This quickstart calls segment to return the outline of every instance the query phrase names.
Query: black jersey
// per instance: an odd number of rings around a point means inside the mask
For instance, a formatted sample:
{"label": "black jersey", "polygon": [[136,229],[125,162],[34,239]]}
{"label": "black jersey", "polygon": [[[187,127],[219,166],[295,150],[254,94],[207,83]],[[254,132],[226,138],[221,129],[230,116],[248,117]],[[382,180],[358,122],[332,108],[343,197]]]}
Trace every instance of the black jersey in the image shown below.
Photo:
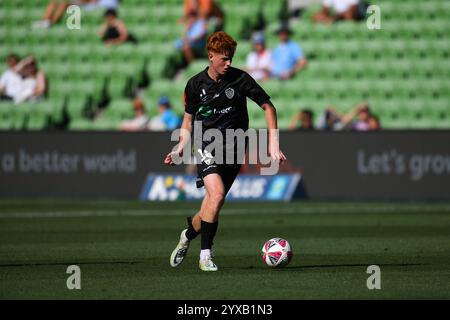
{"label": "black jersey", "polygon": [[223,132],[227,129],[240,129],[247,130],[249,121],[247,107],[247,96],[260,106],[265,103],[270,101],[270,97],[256,82],[249,74],[242,70],[231,67],[224,77],[217,82],[210,78],[207,72],[209,67],[191,78],[186,85],[185,94],[185,111],[194,116],[193,121],[202,121],[203,130],[215,128]]}

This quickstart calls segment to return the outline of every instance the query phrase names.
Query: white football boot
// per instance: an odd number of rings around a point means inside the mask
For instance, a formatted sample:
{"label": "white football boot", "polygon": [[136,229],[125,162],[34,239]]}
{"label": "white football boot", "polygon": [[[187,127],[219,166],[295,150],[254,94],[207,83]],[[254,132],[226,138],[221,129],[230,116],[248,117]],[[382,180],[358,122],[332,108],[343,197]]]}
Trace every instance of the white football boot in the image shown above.
{"label": "white football boot", "polygon": [[180,236],[180,240],[178,244],[172,253],[170,259],[170,265],[173,267],[178,267],[183,261],[187,254],[190,242],[191,241],[184,241],[182,240],[186,238],[185,236],[187,229],[186,229],[182,231]]}
{"label": "white football boot", "polygon": [[218,268],[214,262],[212,261],[212,257],[209,255],[204,258],[205,259],[200,259],[199,262],[199,268],[203,271],[217,271],[218,269]]}

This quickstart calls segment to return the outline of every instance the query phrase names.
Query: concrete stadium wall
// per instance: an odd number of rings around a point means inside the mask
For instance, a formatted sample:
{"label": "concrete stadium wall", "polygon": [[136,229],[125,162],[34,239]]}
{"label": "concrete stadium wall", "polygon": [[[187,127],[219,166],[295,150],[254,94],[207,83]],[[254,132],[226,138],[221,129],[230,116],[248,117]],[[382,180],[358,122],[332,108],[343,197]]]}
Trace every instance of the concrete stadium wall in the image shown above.
{"label": "concrete stadium wall", "polygon": [[[309,199],[317,200],[450,200],[450,131],[388,131],[368,133],[281,132],[281,146],[289,161],[280,168],[282,172],[298,171],[302,173],[304,188]],[[166,133],[76,132],[55,133],[51,132],[0,132],[0,196],[39,196],[128,198],[137,199],[149,172],[168,173],[180,173],[185,171],[185,166],[167,167],[162,163],[165,156],[174,143],[170,141],[170,134]],[[254,168],[248,167],[249,172],[254,172]]]}

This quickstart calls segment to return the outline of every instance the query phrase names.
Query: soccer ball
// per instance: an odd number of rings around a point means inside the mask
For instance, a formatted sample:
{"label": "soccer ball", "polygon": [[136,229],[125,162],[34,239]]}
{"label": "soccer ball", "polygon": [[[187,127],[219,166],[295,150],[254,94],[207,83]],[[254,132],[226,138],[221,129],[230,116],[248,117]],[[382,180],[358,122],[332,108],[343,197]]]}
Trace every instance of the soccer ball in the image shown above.
{"label": "soccer ball", "polygon": [[262,258],[265,264],[271,267],[284,267],[288,265],[292,258],[293,254],[291,247],[287,240],[280,238],[272,238],[265,243],[262,249]]}

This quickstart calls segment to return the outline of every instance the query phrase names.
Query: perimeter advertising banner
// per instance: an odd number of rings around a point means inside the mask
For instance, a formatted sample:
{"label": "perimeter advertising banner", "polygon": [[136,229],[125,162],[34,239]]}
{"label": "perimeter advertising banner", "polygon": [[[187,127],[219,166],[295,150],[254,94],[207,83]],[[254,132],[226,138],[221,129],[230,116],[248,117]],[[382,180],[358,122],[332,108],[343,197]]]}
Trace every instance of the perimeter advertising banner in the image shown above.
{"label": "perimeter advertising banner", "polygon": [[[288,158],[287,163],[280,167],[280,174],[292,175],[300,173],[304,196],[310,199],[361,200],[450,200],[450,131],[389,131],[369,133],[339,132],[280,132],[281,148]],[[176,175],[196,174],[185,165],[171,167],[163,165],[163,160],[174,144],[170,139],[170,133],[74,132],[0,132],[0,197],[23,196],[100,197],[138,199],[147,183],[149,174]],[[259,174],[255,166],[244,167],[246,174]],[[268,187],[274,176],[255,181],[264,181]],[[258,199],[267,199],[269,193],[263,193]]]}
{"label": "perimeter advertising banner", "polygon": [[[227,201],[290,201],[293,197],[295,192],[299,197],[302,195],[300,182],[301,178],[300,174],[282,174],[271,176],[247,175],[239,175],[235,181],[227,196]],[[150,174],[140,194],[140,199],[146,201],[169,201],[192,200],[202,200],[205,192],[204,188],[196,188],[196,176],[192,175],[170,175]]]}

